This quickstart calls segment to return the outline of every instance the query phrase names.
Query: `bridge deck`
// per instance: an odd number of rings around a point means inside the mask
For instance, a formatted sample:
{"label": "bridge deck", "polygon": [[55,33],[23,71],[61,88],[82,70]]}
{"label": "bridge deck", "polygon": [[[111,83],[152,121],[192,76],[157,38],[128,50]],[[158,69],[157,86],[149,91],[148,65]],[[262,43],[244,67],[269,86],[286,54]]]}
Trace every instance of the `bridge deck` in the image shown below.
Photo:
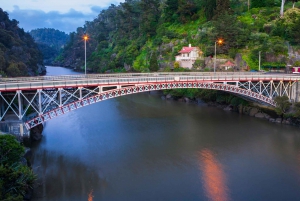
{"label": "bridge deck", "polygon": [[0,91],[6,91],[25,90],[36,89],[66,87],[95,86],[123,84],[134,84],[155,83],[175,81],[178,82],[183,81],[187,81],[191,82],[195,81],[212,82],[222,82],[255,81],[300,81],[300,76],[289,74],[275,74],[253,73],[203,73],[189,72],[187,73],[133,73],[111,74],[99,74],[77,75],[51,76],[24,77],[14,78],[0,78]]}

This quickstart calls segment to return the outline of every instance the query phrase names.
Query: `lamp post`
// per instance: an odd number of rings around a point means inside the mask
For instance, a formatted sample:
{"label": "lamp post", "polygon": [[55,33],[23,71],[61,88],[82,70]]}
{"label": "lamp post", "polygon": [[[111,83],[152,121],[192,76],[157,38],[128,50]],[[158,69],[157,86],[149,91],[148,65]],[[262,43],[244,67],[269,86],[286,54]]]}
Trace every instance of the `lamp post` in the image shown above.
{"label": "lamp post", "polygon": [[86,74],[86,41],[88,40],[88,36],[86,35],[84,35],[83,40],[84,38],[85,48],[85,76]]}
{"label": "lamp post", "polygon": [[216,71],[216,55],[217,43],[221,45],[223,42],[223,40],[221,39],[217,39],[219,40],[215,41],[215,53],[214,66],[214,74]]}

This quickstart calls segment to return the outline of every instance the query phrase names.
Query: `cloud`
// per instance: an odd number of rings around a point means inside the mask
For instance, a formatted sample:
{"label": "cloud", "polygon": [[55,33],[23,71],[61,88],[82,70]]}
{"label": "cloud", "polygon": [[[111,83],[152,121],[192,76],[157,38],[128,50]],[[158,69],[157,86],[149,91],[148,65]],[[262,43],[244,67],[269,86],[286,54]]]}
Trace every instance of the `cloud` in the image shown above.
{"label": "cloud", "polygon": [[40,10],[21,9],[15,5],[13,11],[9,12],[10,19],[16,19],[19,23],[19,27],[24,29],[25,31],[29,31],[33,29],[42,28],[53,28],[68,33],[76,31],[77,27],[82,27],[86,21],[91,21],[98,16],[99,13],[103,8],[96,6],[91,7],[91,13],[85,13],[71,9],[65,13],[61,13],[57,11],[53,11],[47,12]]}

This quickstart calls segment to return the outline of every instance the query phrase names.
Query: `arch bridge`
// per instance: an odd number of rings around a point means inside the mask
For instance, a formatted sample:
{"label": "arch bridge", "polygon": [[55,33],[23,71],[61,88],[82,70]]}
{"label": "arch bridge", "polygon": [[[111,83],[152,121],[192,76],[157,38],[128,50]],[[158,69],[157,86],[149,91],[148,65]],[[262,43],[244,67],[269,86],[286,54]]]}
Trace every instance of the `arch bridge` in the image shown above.
{"label": "arch bridge", "polygon": [[[77,75],[55,76],[22,77],[18,78],[0,78],[0,120],[4,120],[5,114],[12,113],[20,120],[25,121],[25,125],[28,130],[51,119],[77,109],[105,100],[131,94],[157,90],[184,88],[198,88],[224,91],[249,98],[253,100],[273,106],[275,106],[274,98],[277,96],[288,96],[291,102],[299,101],[299,84],[300,76],[289,74],[240,73],[205,73],[186,72],[182,73],[134,73],[112,74],[99,74]],[[27,116],[28,113],[35,114]]]}

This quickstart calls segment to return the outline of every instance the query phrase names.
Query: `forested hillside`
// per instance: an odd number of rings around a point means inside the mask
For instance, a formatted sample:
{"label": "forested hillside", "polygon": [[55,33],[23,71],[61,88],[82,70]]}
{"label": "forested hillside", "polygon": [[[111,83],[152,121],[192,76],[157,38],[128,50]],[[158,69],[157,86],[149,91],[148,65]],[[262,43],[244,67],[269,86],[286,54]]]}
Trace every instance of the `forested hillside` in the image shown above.
{"label": "forested hillside", "polygon": [[[300,28],[300,2],[294,1],[270,0],[163,0],[127,0],[119,5],[112,5],[107,9],[102,11],[94,21],[85,23],[84,27],[79,27],[76,32],[70,33],[70,41],[65,47],[63,52],[58,59],[61,65],[74,68],[84,68],[84,42],[82,38],[85,33],[89,35],[87,43],[88,70],[95,72],[132,70],[142,72],[154,71],[158,70],[157,66],[166,70],[173,67],[175,56],[182,47],[191,44],[200,48],[206,56],[214,56],[215,41],[219,38],[223,38],[224,44],[218,47],[218,56],[227,59],[236,59],[239,71],[247,66],[253,69],[258,69],[258,55],[261,51],[262,65],[284,65],[295,62],[296,58],[292,56],[288,57],[288,52],[295,53],[300,44],[299,32]],[[205,61],[198,61],[195,67],[202,70],[209,69],[209,64]]]}
{"label": "forested hillside", "polygon": [[22,29],[18,27],[18,21],[14,19],[10,20],[7,12],[4,12],[0,7],[0,74],[3,76],[19,76],[36,75],[41,74],[46,71],[43,65],[43,60],[42,55],[32,37]]}
{"label": "forested hillside", "polygon": [[69,39],[69,35],[64,32],[50,28],[38,28],[40,29],[31,30],[29,34],[33,37],[39,48],[43,54],[44,64],[47,65],[53,65],[53,63],[55,59],[60,53],[64,46],[68,41]]}

